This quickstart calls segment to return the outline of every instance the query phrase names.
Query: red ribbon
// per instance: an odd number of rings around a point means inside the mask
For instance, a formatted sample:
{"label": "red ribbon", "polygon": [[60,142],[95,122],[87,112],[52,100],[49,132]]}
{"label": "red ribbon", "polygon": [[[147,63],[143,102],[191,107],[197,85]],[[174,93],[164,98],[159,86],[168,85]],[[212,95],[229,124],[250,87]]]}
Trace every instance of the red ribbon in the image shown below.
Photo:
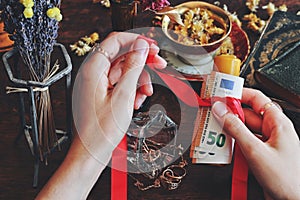
{"label": "red ribbon", "polygon": [[127,200],[127,140],[126,133],[125,135],[121,142],[120,143],[113,152],[112,156],[111,171],[111,200]]}
{"label": "red ribbon", "polygon": [[[198,94],[187,84],[180,80],[174,77],[164,73],[155,68],[153,64],[154,64],[154,56],[156,55],[148,55],[146,62],[151,70],[155,72],[165,83],[178,98],[182,101],[189,106],[193,107],[204,106],[211,106],[210,99],[204,99],[200,98]],[[158,43],[154,40],[143,36],[140,36],[137,38],[146,40],[150,47],[152,44],[156,44]]]}
{"label": "red ribbon", "polygon": [[234,161],[233,166],[232,180],[231,197],[232,200],[246,200],[247,198],[247,194],[248,174],[248,166],[243,154],[239,146],[235,143]]}
{"label": "red ribbon", "polygon": [[[183,102],[189,106],[194,107],[207,107],[212,106],[213,102],[220,101],[226,103],[233,113],[238,115],[240,119],[244,122],[244,114],[242,109],[240,100],[230,97],[221,98],[219,97],[214,97],[210,99],[203,99],[186,83],[172,76],[166,74],[160,71],[153,66],[154,62],[154,55],[149,55],[146,62],[151,70],[155,72],[176,96]],[[127,175],[126,170],[119,171],[115,170],[114,163],[121,162],[117,164],[123,164],[127,166],[126,152],[127,146],[126,135],[120,144],[116,149],[124,149],[124,152],[115,153],[115,150],[112,157],[112,177],[111,200],[127,200]],[[238,145],[236,143],[235,145],[234,162],[233,166],[232,185],[232,189],[231,200],[240,200],[247,199],[247,189],[248,171],[248,167],[244,157]],[[156,44],[156,41],[149,38],[142,36],[140,36],[137,38],[146,40],[149,44],[150,47],[152,43]],[[116,159],[117,155],[120,158]]]}

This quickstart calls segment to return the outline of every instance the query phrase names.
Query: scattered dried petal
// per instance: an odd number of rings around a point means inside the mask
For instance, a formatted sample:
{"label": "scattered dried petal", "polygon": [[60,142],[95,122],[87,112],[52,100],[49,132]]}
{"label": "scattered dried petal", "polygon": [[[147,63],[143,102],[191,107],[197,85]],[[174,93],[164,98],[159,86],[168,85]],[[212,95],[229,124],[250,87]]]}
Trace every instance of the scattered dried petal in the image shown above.
{"label": "scattered dried petal", "polygon": [[251,29],[252,30],[260,32],[262,31],[266,24],[266,22],[258,17],[257,16],[257,15],[253,13],[249,13],[251,14],[245,15],[243,19],[247,21],[248,21],[247,27]]}
{"label": "scattered dried petal", "polygon": [[95,32],[88,37],[86,36],[80,38],[80,40],[75,43],[71,45],[70,46],[71,50],[74,51],[75,51],[76,55],[80,56],[84,56],[86,53],[90,52],[92,48],[95,43],[99,38],[99,34]]}
{"label": "scattered dried petal", "polygon": [[285,12],[289,9],[287,8],[286,4],[284,4],[280,6],[279,5],[278,10]]}
{"label": "scattered dried petal", "polygon": [[228,14],[231,21],[236,23],[237,25],[241,27],[242,25],[242,23],[238,17],[236,13],[236,12],[231,13],[228,9],[227,5],[225,3],[223,6],[223,11],[224,9],[226,13],[227,11],[227,15]]}
{"label": "scattered dried petal", "polygon": [[250,11],[255,12],[256,12],[259,4],[260,0],[247,0],[246,5]]}

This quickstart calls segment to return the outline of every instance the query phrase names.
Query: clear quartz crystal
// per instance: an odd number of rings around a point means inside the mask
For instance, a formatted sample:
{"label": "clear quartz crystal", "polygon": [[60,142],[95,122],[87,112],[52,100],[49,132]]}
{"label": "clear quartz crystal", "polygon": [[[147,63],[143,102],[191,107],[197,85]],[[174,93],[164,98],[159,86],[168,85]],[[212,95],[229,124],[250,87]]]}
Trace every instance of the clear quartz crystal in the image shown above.
{"label": "clear quartz crystal", "polygon": [[151,179],[157,178],[162,169],[171,163],[176,156],[176,142],[177,126],[163,111],[159,110],[157,111],[143,112],[139,113],[133,118],[130,126],[127,133],[128,137],[128,151],[129,171],[136,173],[142,174]]}

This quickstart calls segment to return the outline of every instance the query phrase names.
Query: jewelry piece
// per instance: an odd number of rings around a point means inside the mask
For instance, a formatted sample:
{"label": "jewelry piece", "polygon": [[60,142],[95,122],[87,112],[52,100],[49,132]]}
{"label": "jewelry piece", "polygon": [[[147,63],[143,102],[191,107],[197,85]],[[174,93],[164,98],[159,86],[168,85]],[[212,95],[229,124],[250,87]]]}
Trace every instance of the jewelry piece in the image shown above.
{"label": "jewelry piece", "polygon": [[172,165],[165,169],[160,177],[160,179],[162,183],[163,186],[169,190],[173,190],[178,188],[179,184],[180,184],[182,179],[186,174],[186,170],[182,167],[179,165]]}
{"label": "jewelry piece", "polygon": [[274,106],[275,106],[280,110],[282,111],[282,109],[279,104],[278,104],[275,102],[272,101],[267,103],[259,110],[259,113],[262,117],[268,109]]}
{"label": "jewelry piece", "polygon": [[185,168],[181,167],[178,165],[171,165],[173,166],[169,166],[163,173],[164,176],[167,177],[174,179],[181,179],[186,175],[186,171]]}
{"label": "jewelry piece", "polygon": [[100,53],[106,57],[110,62],[111,60],[111,59],[108,52],[101,47],[100,43],[96,43],[93,47],[92,52],[96,52]]}
{"label": "jewelry piece", "polygon": [[142,156],[145,162],[152,163],[158,159],[161,155],[161,151],[153,145],[148,145],[145,143],[143,147],[143,152]]}
{"label": "jewelry piece", "polygon": [[163,187],[169,190],[173,190],[177,189],[180,183],[181,183],[181,179],[173,179],[165,176],[165,173],[163,173],[160,177],[161,182],[163,186]]}
{"label": "jewelry piece", "polygon": [[[162,172],[160,176],[151,176],[153,177],[157,177],[153,183],[154,184],[146,185],[130,174],[129,175],[132,179],[136,181],[134,184],[139,190],[144,191],[148,190],[152,188],[158,188],[162,185],[165,189],[170,190],[174,190],[178,188],[181,182],[185,176],[186,174],[186,169],[184,168],[187,164],[187,162],[183,157],[181,154],[181,160],[178,165],[172,165],[168,167]],[[182,148],[180,144],[178,148]],[[146,173],[142,174],[145,175]]]}

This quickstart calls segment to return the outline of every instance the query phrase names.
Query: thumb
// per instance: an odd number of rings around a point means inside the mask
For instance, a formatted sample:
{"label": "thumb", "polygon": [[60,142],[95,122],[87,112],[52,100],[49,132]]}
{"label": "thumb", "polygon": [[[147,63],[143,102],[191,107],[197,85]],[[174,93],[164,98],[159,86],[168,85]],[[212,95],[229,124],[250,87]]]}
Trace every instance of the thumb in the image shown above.
{"label": "thumb", "polygon": [[236,115],[232,113],[230,109],[222,102],[218,101],[214,103],[212,107],[212,111],[214,115],[225,132],[234,138],[244,153],[247,154],[256,150],[263,148],[263,144],[245,125]]}

